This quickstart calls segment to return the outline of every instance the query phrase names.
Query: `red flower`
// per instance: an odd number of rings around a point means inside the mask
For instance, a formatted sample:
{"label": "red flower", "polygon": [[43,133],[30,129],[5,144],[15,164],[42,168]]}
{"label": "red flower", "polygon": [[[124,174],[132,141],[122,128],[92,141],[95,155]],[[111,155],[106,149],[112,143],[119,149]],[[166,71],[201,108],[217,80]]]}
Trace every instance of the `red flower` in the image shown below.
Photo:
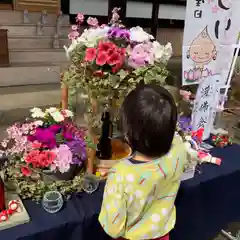
{"label": "red flower", "polygon": [[23,175],[28,177],[29,176],[33,173],[32,172],[28,167],[23,167],[22,166],[21,171]]}
{"label": "red flower", "polygon": [[120,53],[123,57],[126,53],[126,48],[120,48],[118,49],[119,55]]}
{"label": "red flower", "polygon": [[86,51],[85,57],[85,61],[91,62],[91,61],[95,60],[97,52],[98,51],[94,48],[87,48]]}
{"label": "red flower", "polygon": [[96,71],[92,74],[97,77],[102,77],[104,74],[102,70],[97,70],[99,71]]}
{"label": "red flower", "polygon": [[122,60],[122,56],[117,52],[114,53],[108,57],[107,63],[110,65],[115,65],[121,61]]}
{"label": "red flower", "polygon": [[114,43],[110,42],[106,42],[100,41],[98,45],[98,48],[99,52],[108,52],[110,50],[115,50],[117,47]]}
{"label": "red flower", "polygon": [[39,163],[41,167],[47,167],[52,164],[55,158],[56,158],[56,154],[54,152],[48,151],[42,151],[39,157]]}
{"label": "red flower", "polygon": [[123,62],[118,62],[115,64],[116,65],[112,67],[112,72],[114,73],[118,72],[121,68],[123,64]]}
{"label": "red flower", "polygon": [[99,52],[97,57],[96,60],[96,64],[100,66],[102,66],[106,64],[107,62],[108,57],[106,53],[102,52]]}

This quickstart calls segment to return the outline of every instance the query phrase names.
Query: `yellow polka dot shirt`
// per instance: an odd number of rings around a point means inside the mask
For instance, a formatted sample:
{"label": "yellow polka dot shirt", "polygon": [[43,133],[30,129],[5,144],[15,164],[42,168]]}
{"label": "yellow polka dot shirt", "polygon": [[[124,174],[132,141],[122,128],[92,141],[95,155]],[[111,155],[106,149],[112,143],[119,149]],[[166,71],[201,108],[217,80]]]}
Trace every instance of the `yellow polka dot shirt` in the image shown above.
{"label": "yellow polka dot shirt", "polygon": [[180,184],[180,180],[187,158],[185,147],[180,137],[175,136],[172,147],[169,153],[165,156],[150,162],[145,162],[138,164],[134,164],[127,160],[120,162],[111,169],[109,175],[105,188],[103,201],[101,210],[99,220],[106,233],[115,238],[122,237],[130,240],[151,239],[157,238],[165,235],[171,231],[174,227],[176,218],[176,212],[174,203]]}

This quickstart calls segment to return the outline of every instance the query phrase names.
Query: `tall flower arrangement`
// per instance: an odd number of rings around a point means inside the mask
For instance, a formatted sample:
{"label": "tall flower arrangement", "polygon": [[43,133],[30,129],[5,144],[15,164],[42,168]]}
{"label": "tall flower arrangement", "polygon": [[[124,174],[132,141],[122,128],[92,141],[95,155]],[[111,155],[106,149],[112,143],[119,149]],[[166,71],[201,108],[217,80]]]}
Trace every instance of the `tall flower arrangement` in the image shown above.
{"label": "tall flower arrangement", "polygon": [[164,46],[154,39],[154,37],[146,32],[139,26],[128,29],[120,21],[118,12],[119,8],[113,8],[111,21],[107,25],[99,23],[97,19],[91,17],[87,19],[88,27],[81,33],[81,27],[85,19],[83,15],[79,13],[76,18],[76,25],[72,25],[72,31],[68,34],[73,43],[68,47],[65,46],[66,53],[71,62],[69,70],[64,73],[63,82],[69,89],[70,95],[74,95],[78,88],[83,90],[92,98],[106,98],[111,99],[115,98],[119,99],[124,98],[126,94],[134,88],[140,82],[150,83],[155,82],[164,85],[168,73],[166,65],[172,54],[171,42]]}

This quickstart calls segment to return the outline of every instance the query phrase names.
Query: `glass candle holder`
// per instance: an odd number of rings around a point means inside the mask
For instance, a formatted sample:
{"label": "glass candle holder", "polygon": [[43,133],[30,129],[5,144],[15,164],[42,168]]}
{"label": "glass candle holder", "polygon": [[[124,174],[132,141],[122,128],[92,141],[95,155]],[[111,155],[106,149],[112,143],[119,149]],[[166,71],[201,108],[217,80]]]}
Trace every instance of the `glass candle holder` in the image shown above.
{"label": "glass candle holder", "polygon": [[94,175],[88,174],[83,177],[82,187],[85,192],[89,194],[90,194],[97,190],[97,189],[99,185],[99,179]]}
{"label": "glass candle holder", "polygon": [[49,191],[44,194],[42,202],[42,205],[45,210],[50,213],[58,213],[56,212],[60,211],[63,206],[63,198],[61,194],[59,192],[55,191]]}

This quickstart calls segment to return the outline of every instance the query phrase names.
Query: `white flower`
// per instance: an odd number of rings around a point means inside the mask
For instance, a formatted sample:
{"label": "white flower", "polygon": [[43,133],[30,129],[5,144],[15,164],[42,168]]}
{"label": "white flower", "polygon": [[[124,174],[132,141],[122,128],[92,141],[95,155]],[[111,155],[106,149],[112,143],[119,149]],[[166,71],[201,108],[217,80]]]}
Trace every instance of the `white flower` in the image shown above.
{"label": "white flower", "polygon": [[52,113],[59,112],[59,110],[55,107],[51,107],[47,109],[46,108],[45,112],[51,114]]}
{"label": "white flower", "polygon": [[54,121],[59,122],[65,121],[64,120],[64,116],[58,111],[54,112],[52,112],[49,114],[53,117]]}
{"label": "white flower", "polygon": [[164,60],[167,61],[170,59],[173,53],[173,51],[172,46],[170,42],[169,42],[165,45],[164,50]]}
{"label": "white flower", "polygon": [[71,52],[75,49],[78,44],[77,40],[73,39],[75,40],[72,40],[72,42],[70,46],[68,47],[64,45],[63,47],[65,50],[67,58],[70,60],[70,56]]}
{"label": "white flower", "polygon": [[43,125],[43,121],[39,120],[38,120],[34,122],[34,125],[37,126],[42,126]]}
{"label": "white flower", "polygon": [[73,39],[71,44],[69,47],[65,46],[63,47],[65,50],[67,58],[70,60],[70,56],[71,52],[75,49],[78,44],[83,45],[87,47],[94,47],[99,39],[106,38],[108,33],[109,28],[107,25],[106,27],[100,28],[93,28],[85,29],[81,36],[76,39]]}
{"label": "white flower", "polygon": [[143,30],[141,27],[137,26],[138,27],[134,27],[130,29],[130,40],[134,42],[146,42],[152,40],[150,39],[154,39],[154,37]]}
{"label": "white flower", "polygon": [[65,110],[62,110],[62,112],[64,116],[65,117],[70,118],[74,116],[73,112],[67,109],[63,109]]}
{"label": "white flower", "polygon": [[30,115],[34,118],[44,118],[46,114],[42,111],[42,109],[34,107],[34,108],[29,111],[33,114]]}
{"label": "white flower", "polygon": [[153,48],[152,50],[154,54],[154,58],[157,60],[159,60],[163,57],[164,51],[164,46],[159,43],[158,41],[154,41],[152,44]]}
{"label": "white flower", "polygon": [[95,28],[85,29],[81,36],[77,39],[77,42],[86,46],[87,47],[94,47],[96,44],[98,40],[102,39],[107,37],[107,35],[109,28],[107,25],[106,27],[102,28]]}

